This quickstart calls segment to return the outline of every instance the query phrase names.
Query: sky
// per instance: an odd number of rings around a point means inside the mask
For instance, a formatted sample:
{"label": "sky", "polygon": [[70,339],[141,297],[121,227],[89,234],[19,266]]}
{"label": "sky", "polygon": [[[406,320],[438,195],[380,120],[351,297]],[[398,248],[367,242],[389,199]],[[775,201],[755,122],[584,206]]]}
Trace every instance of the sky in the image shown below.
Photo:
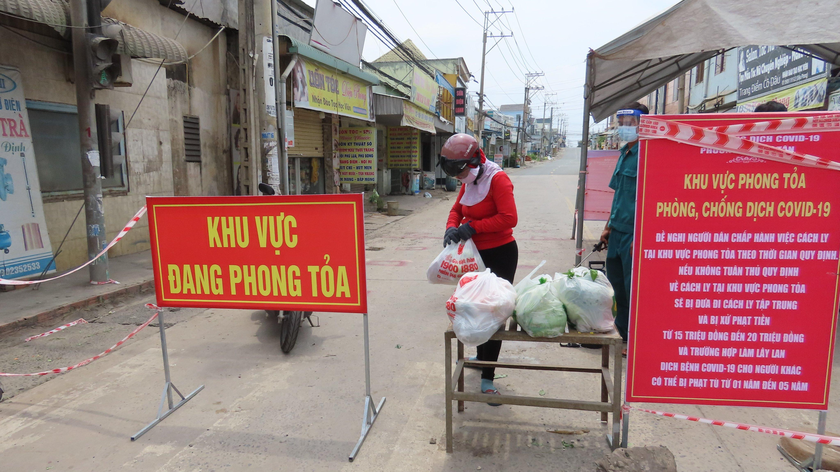
{"label": "sky", "polygon": [[[582,125],[584,62],[589,48],[596,49],[678,2],[674,0],[592,0],[588,1],[550,0],[363,0],[366,4],[401,41],[409,39],[429,58],[463,57],[476,80],[469,85],[473,98],[477,100],[481,67],[482,27],[484,11],[515,11],[502,15],[488,34],[513,34],[513,38],[504,39],[492,49],[495,39],[488,39],[485,73],[485,95],[489,106],[498,107],[504,104],[523,103],[526,72],[544,72],[544,76],[534,82],[545,87],[543,91],[532,93],[531,106],[537,118],[541,118],[545,102],[550,102],[545,108],[555,107],[555,127],[559,121],[556,115],[564,115],[568,122],[568,139],[573,142],[580,139]],[[388,51],[387,47],[368,32],[363,53],[364,60],[372,61]],[[303,0],[314,7],[317,0]],[[490,14],[491,22],[497,16]]]}

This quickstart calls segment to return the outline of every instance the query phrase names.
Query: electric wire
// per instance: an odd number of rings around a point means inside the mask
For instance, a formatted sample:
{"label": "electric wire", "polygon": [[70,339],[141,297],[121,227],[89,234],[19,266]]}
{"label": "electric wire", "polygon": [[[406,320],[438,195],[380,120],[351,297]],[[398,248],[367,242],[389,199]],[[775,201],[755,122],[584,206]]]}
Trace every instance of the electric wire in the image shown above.
{"label": "electric wire", "polygon": [[519,21],[518,16],[513,6],[512,0],[510,0],[512,10],[514,14],[514,18],[515,18],[523,37],[523,41],[525,42],[527,50],[528,50],[530,55],[534,62],[534,65],[539,69],[539,65],[536,60],[531,51],[530,47],[524,34],[524,30],[523,30]]}
{"label": "electric wire", "polygon": [[468,16],[474,22],[478,25],[483,28],[482,24],[472,16],[460,2],[459,0],[455,0],[458,5]]}
{"label": "electric wire", "polygon": [[[123,129],[123,133],[128,129],[134,117],[142,104],[148,93],[158,74],[165,63],[166,59],[162,59],[149,84],[141,97],[130,118]],[[172,41],[176,41],[183,29],[191,14],[189,10]],[[190,10],[195,7],[199,0],[195,0],[190,8]],[[170,0],[167,8],[171,7],[173,0]]]}
{"label": "electric wire", "polygon": [[25,35],[17,31],[13,28],[9,27],[5,25],[0,25],[4,29],[26,40],[51,50],[64,54],[68,55],[72,55],[72,53],[66,50],[61,49],[36,40]]}
{"label": "electric wire", "polygon": [[431,49],[428,45],[422,38],[413,26],[399,6],[396,0],[392,0],[392,1],[399,11],[410,27],[415,33],[420,40],[427,48],[433,57],[438,57]]}

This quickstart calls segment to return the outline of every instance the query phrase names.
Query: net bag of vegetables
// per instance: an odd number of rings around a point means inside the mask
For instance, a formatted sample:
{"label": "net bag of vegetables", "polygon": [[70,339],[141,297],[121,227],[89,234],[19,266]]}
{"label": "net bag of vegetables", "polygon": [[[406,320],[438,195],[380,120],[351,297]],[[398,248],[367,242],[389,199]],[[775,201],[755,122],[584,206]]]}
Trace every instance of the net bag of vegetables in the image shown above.
{"label": "net bag of vegetables", "polygon": [[461,342],[468,346],[474,347],[487,342],[490,338],[504,323],[513,314],[516,298],[516,293],[512,285],[507,281],[494,274],[487,268],[482,272],[471,272],[466,274],[459,280],[454,293],[446,303],[447,314],[452,320],[454,333]]}

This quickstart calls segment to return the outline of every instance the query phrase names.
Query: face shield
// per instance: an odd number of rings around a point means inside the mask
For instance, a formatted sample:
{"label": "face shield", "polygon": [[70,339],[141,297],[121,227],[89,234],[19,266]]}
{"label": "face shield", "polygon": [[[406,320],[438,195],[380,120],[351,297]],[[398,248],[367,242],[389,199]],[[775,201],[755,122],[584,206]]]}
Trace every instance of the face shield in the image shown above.
{"label": "face shield", "polygon": [[642,113],[641,110],[629,109],[617,111],[618,128],[617,129],[619,140],[623,142],[634,142],[638,140],[638,127],[640,119]]}

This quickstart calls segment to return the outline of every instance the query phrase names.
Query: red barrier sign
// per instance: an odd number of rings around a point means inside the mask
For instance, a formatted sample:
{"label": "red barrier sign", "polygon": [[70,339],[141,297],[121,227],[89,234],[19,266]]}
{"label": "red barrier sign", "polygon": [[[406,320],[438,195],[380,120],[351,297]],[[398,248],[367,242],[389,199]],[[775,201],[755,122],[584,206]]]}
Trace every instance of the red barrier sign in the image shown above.
{"label": "red barrier sign", "polygon": [[[640,141],[628,374],[627,401],[776,407],[827,410],[838,306],[838,285],[840,238],[840,172],[744,156],[713,147],[697,147],[661,138]],[[749,136],[748,140],[799,153],[836,160],[840,142],[839,132],[790,130]],[[654,117],[705,128],[809,115],[796,113],[770,116],[762,114],[693,117]],[[681,136],[703,136],[702,132],[684,127]]]}
{"label": "red barrier sign", "polygon": [[147,197],[157,300],[158,306],[241,308],[363,313],[367,311],[364,239],[363,199],[361,194],[336,195],[250,197]]}

